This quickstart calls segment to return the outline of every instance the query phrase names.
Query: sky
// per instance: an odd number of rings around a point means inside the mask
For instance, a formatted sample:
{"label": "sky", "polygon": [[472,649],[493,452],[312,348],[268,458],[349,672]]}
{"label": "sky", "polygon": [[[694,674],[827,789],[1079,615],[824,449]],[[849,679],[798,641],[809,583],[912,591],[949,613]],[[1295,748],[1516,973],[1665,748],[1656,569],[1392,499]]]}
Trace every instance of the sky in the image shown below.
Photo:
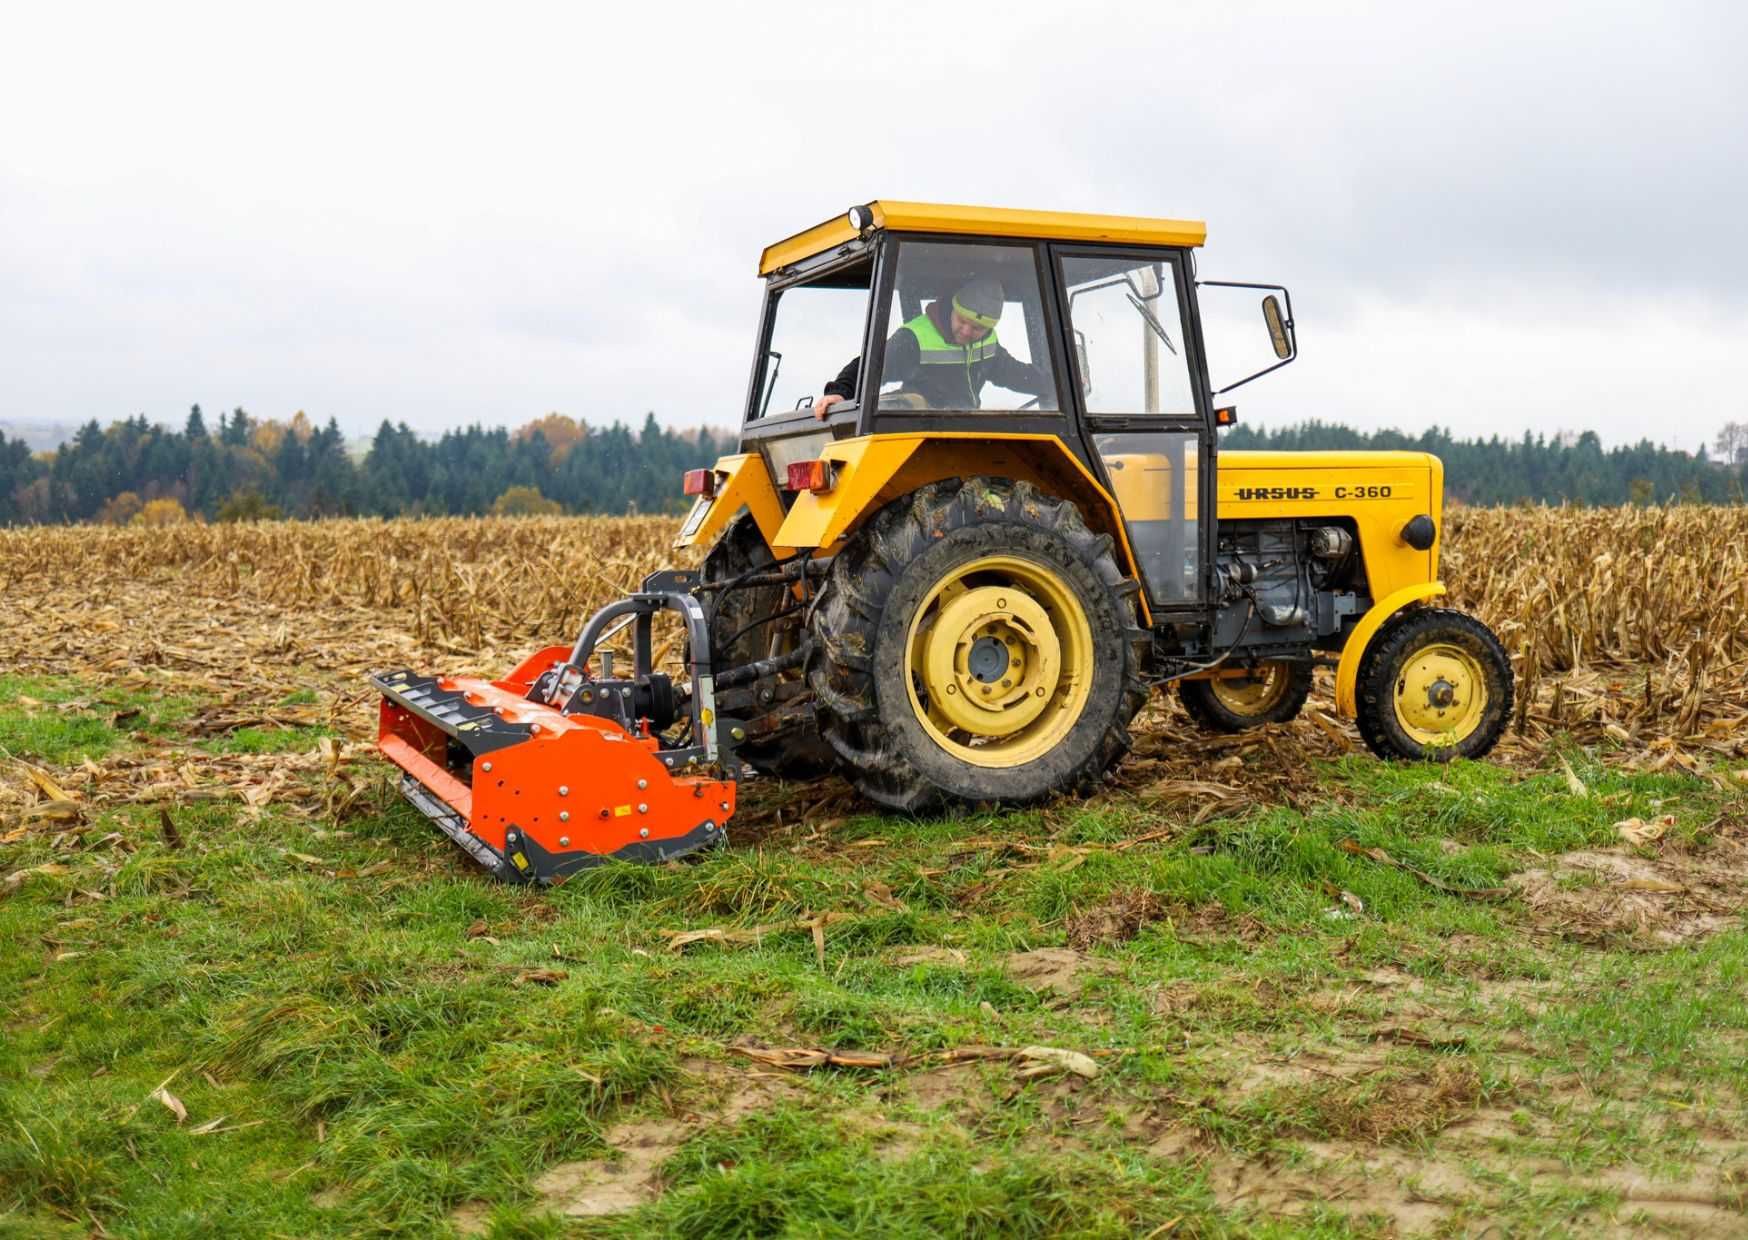
{"label": "sky", "polygon": [[0,421],[107,421],[137,413],[178,425],[192,402],[284,419],[298,409],[362,435],[386,417],[431,432],[475,421],[514,425],[554,410],[602,423],[654,413],[672,427],[739,422],[762,292],[755,267],[762,246],[875,197],[1206,219],[1200,275],[1290,285],[1302,358],[1235,394],[1243,420],[1267,426],[1314,417],[1362,428],[1445,426],[1464,436],[1594,429],[1610,444],[1648,439],[1692,450],[1748,411],[1748,6],[1730,3],[1580,4],[933,3],[196,5],[10,5],[0,67]]}

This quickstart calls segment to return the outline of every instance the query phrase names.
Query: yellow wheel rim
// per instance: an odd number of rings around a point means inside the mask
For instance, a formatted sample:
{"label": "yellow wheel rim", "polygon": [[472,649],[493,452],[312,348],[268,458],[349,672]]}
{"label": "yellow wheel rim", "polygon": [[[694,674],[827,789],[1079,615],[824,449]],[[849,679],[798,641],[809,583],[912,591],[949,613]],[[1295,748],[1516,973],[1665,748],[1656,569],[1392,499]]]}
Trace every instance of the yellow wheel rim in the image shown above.
{"label": "yellow wheel rim", "polygon": [[1285,663],[1271,662],[1259,666],[1255,671],[1240,677],[1213,678],[1210,682],[1210,691],[1217,701],[1229,711],[1242,716],[1261,716],[1276,706],[1286,697],[1291,681],[1290,669]]}
{"label": "yellow wheel rim", "polygon": [[987,556],[957,567],[933,588],[913,616],[906,647],[910,701],[918,720],[936,743],[953,756],[975,765],[995,768],[1019,766],[1054,749],[1076,724],[1091,693],[1094,653],[1092,629],[1078,596],[1053,568],[1018,556]]}
{"label": "yellow wheel rim", "polygon": [[1434,747],[1458,744],[1475,731],[1485,712],[1488,700],[1486,678],[1480,662],[1467,651],[1449,644],[1432,644],[1409,655],[1396,681],[1395,706],[1398,721],[1409,737],[1423,745]]}

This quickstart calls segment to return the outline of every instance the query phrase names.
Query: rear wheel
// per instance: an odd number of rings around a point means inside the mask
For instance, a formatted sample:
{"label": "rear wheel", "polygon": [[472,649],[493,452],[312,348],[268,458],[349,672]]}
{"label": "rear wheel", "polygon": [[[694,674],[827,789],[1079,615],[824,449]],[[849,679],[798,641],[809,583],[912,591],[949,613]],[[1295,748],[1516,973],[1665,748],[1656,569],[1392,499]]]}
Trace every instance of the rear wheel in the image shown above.
{"label": "rear wheel", "polygon": [[[747,722],[748,738],[735,748],[740,758],[762,774],[798,780],[815,778],[831,771],[835,755],[822,738],[803,700],[806,689],[799,670],[758,683],[746,691],[748,705],[734,707]],[[799,605],[785,585],[776,584],[715,591],[711,628],[713,665],[717,672],[793,650],[803,631]],[[773,564],[774,557],[750,514],[743,514],[730,524],[707,555],[700,573],[705,583],[726,583]]]}
{"label": "rear wheel", "polygon": [[1358,727],[1368,746],[1377,756],[1442,761],[1483,756],[1496,745],[1512,713],[1513,677],[1509,659],[1495,635],[1476,618],[1448,609],[1419,608],[1397,614],[1379,631],[1361,659],[1356,687]]}
{"label": "rear wheel", "polygon": [[1243,675],[1180,682],[1180,696],[1187,713],[1205,729],[1233,733],[1264,724],[1290,721],[1300,713],[1312,686],[1312,667],[1311,663],[1279,660],[1260,664]]}
{"label": "rear wheel", "polygon": [[1073,504],[1011,479],[975,478],[934,483],[884,508],[836,557],[813,614],[809,675],[822,732],[860,792],[883,807],[920,813],[950,802],[1028,802],[1097,781],[1129,748],[1127,724],[1147,698],[1140,672],[1147,645],[1108,538],[1088,530]]}

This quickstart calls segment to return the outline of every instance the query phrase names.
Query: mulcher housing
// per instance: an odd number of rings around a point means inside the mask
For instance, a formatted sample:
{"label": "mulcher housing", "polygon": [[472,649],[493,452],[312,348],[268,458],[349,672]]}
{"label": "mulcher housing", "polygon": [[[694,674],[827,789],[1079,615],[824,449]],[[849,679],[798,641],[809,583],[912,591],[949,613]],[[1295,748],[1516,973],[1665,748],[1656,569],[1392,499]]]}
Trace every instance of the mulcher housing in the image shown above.
{"label": "mulcher housing", "polygon": [[[838,770],[877,806],[920,813],[953,802],[1027,802],[1096,784],[1129,747],[1128,723],[1154,688],[1176,685],[1194,723],[1228,731],[1291,719],[1304,702],[1315,665],[1333,668],[1333,703],[1380,756],[1442,759],[1486,753],[1511,715],[1512,673],[1495,637],[1475,619],[1436,608],[1444,478],[1437,457],[1415,452],[1219,452],[1218,431],[1237,419],[1219,396],[1297,357],[1296,332],[1284,287],[1198,280],[1199,222],[874,201],[767,248],[759,265],[767,285],[737,451],[685,479],[694,501],[675,546],[708,550],[697,573],[664,572],[590,620],[574,647],[543,650],[500,681],[382,675],[382,751],[401,768],[407,798],[495,874],[550,881],[609,857],[662,860],[719,840],[746,769],[793,779]],[[1203,346],[1202,289],[1262,290],[1268,364],[1216,391]],[[652,663],[650,621],[665,609],[685,619],[687,667],[674,681]],[[635,624],[629,674],[616,677],[603,642],[626,616]],[[959,293],[994,286],[1004,301],[961,323]],[[828,380],[845,399],[815,408]]]}
{"label": "mulcher housing", "polygon": [[[663,573],[646,582],[646,591],[614,604],[593,617],[573,647],[553,646],[534,654],[501,680],[422,676],[406,669],[373,676],[370,682],[381,692],[379,748],[401,770],[400,787],[407,799],[485,868],[505,880],[554,882],[581,868],[611,859],[657,862],[676,858],[719,841],[736,802],[734,735],[741,725],[715,714],[704,611],[686,589],[696,580],[689,574]],[[685,618],[695,657],[688,667],[691,690],[680,712],[671,680],[651,667],[652,618],[670,608]],[[635,630],[631,674],[613,677],[608,660],[592,659],[605,630],[619,620]]]}

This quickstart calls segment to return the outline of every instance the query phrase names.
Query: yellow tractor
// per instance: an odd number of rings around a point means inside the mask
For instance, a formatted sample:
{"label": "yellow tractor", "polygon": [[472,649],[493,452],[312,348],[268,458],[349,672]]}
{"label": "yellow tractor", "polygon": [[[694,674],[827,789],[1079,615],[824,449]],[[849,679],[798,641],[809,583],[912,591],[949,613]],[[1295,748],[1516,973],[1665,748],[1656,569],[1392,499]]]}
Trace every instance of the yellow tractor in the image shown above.
{"label": "yellow tractor", "polygon": [[[1237,416],[1219,397],[1297,356],[1290,296],[1281,286],[1197,280],[1195,258],[1206,228],[1192,221],[884,202],[869,202],[765,249],[759,266],[766,285],[738,452],[684,478],[693,502],[675,546],[707,549],[700,570],[656,573],[641,592],[592,618],[575,644],[539,652],[501,682],[439,680],[404,671],[382,677],[384,750],[406,770],[406,794],[486,865],[507,877],[551,880],[608,856],[669,857],[720,839],[742,767],[794,779],[837,770],[881,808],[920,813],[956,802],[1027,803],[1096,784],[1130,748],[1129,723],[1155,689],[1173,685],[1199,725],[1229,731],[1291,718],[1304,703],[1317,662],[1335,665],[1335,704],[1379,756],[1440,760],[1486,754],[1511,715],[1512,669],[1496,637],[1473,617],[1437,606],[1443,468],[1435,456],[1406,452],[1219,452],[1218,432]],[[1262,292],[1263,367],[1217,391],[1210,385],[1199,290],[1212,286]],[[676,682],[652,666],[650,620],[670,609],[687,624],[687,675]],[[543,741],[545,757],[504,763],[563,792],[489,778],[493,752]],[[648,755],[637,783],[580,755],[626,750],[620,739]],[[615,622],[639,625],[629,668],[615,669],[603,643]],[[484,785],[495,812],[477,813],[472,795]]]}

